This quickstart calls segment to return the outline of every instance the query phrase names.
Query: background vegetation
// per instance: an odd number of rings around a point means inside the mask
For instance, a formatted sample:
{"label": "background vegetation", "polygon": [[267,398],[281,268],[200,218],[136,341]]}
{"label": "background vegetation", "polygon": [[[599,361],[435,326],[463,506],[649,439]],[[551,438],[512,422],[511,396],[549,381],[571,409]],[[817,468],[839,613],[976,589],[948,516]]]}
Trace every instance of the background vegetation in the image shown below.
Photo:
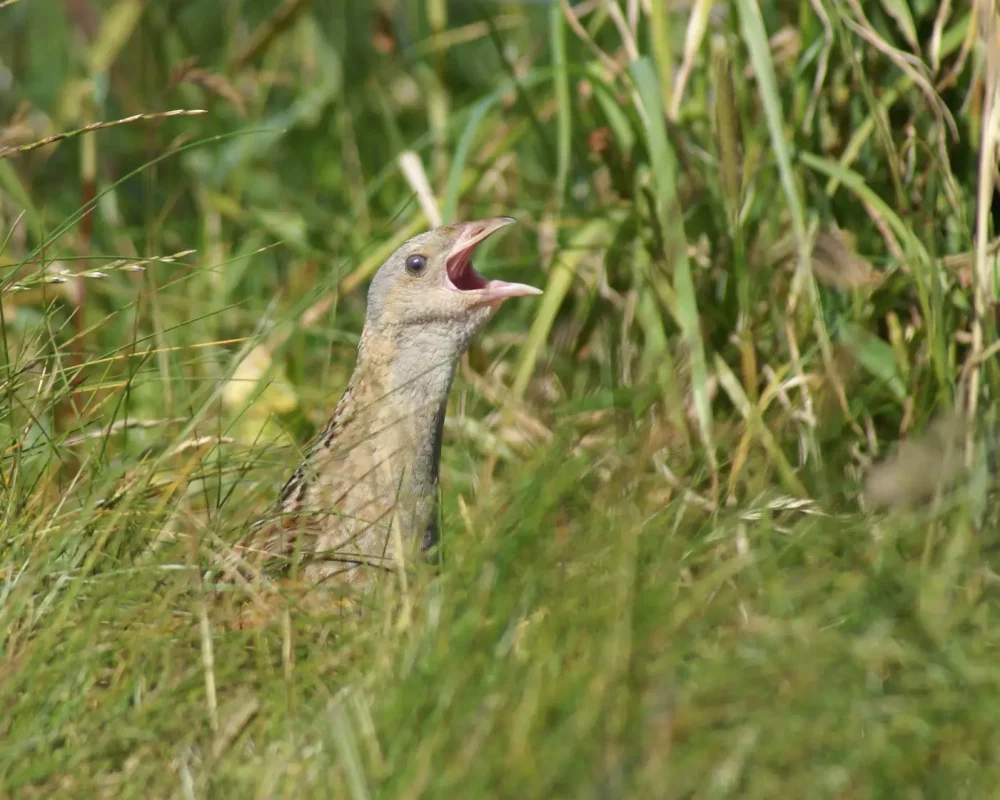
{"label": "background vegetation", "polygon": [[[997,389],[991,225],[998,79],[996,9],[958,3],[838,0],[592,0],[544,2],[476,0],[8,1],[0,3],[0,208],[2,323],[0,394],[0,791],[12,796],[231,797],[988,797],[996,791],[1000,745],[1000,603],[991,449]],[[266,510],[349,377],[364,308],[366,280],[396,243],[436,222],[503,213],[520,218],[478,263],[481,271],[545,286],[543,298],[508,303],[460,368],[445,435],[443,566],[415,574],[406,597],[389,584],[362,615],[308,606],[308,587],[283,584],[277,596],[226,582],[220,565],[249,520]],[[68,138],[59,134],[115,119],[123,123]]]}

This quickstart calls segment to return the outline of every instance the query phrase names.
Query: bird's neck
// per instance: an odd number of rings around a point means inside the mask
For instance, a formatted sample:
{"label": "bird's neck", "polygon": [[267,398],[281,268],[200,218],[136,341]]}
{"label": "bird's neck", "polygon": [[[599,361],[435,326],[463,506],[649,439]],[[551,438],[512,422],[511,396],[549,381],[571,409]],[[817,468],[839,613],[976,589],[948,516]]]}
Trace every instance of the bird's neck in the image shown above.
{"label": "bird's neck", "polygon": [[369,425],[385,430],[395,429],[394,438],[401,434],[405,445],[403,454],[407,469],[420,482],[427,481],[436,482],[440,457],[442,432],[448,395],[460,355],[447,333],[429,326],[404,336],[366,329],[362,336],[352,383],[356,391],[361,390],[368,408]]}

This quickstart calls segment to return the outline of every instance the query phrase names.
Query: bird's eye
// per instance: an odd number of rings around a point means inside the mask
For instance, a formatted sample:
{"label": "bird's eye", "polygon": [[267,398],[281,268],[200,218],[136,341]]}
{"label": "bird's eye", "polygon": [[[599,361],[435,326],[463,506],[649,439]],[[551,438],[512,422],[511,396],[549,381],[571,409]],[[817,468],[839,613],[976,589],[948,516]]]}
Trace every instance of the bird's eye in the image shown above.
{"label": "bird's eye", "polygon": [[426,267],[427,262],[425,256],[418,254],[415,254],[408,256],[405,262],[405,267],[408,273],[412,275],[418,275],[423,272]]}

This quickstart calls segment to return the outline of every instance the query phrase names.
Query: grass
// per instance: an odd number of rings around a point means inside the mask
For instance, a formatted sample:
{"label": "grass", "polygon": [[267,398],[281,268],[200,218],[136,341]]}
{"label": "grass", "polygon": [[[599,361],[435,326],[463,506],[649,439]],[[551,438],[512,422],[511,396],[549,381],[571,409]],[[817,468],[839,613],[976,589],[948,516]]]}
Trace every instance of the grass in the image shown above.
{"label": "grass", "polygon": [[[15,797],[923,797],[991,797],[998,775],[1000,613],[994,451],[997,390],[993,216],[996,70],[993,19],[931,3],[737,0],[730,4],[610,2],[242,3],[0,2],[0,482],[0,795]],[[477,263],[482,272],[546,287],[541,299],[508,303],[460,366],[445,432],[442,564],[415,568],[405,590],[387,581],[363,612],[310,605],[310,587],[286,581],[275,594],[226,580],[220,565],[249,522],[266,510],[350,377],[369,277],[396,244],[432,223],[501,213],[520,219]]]}

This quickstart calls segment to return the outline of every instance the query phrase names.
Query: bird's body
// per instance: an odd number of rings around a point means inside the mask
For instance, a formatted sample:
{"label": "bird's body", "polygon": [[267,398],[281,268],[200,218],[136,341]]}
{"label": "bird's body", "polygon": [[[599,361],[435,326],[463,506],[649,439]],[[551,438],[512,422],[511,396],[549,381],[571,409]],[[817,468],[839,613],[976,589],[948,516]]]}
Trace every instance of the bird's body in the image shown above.
{"label": "bird's body", "polygon": [[306,458],[285,486],[280,499],[281,534],[271,546],[281,552],[291,552],[296,545],[295,536],[302,536],[300,550],[310,557],[305,567],[306,577],[315,581],[335,574],[354,584],[372,573],[359,565],[392,569],[394,564],[392,525],[399,524],[400,542],[429,546],[434,540],[438,468],[445,407],[455,367],[447,360],[416,375],[397,367],[418,360],[393,353],[388,343],[366,335],[360,344],[358,365],[332,417],[306,453]]}
{"label": "bird's body", "polygon": [[438,472],[447,399],[458,361],[474,337],[506,298],[539,293],[533,287],[483,279],[470,265],[471,252],[484,238],[513,220],[503,217],[439,228],[409,240],[378,270],[370,288],[367,314],[354,373],[333,414],[282,491],[275,520],[257,527],[250,549],[261,555],[304,558],[302,575],[312,583],[332,578],[367,587],[380,570],[392,570],[436,541]]}

